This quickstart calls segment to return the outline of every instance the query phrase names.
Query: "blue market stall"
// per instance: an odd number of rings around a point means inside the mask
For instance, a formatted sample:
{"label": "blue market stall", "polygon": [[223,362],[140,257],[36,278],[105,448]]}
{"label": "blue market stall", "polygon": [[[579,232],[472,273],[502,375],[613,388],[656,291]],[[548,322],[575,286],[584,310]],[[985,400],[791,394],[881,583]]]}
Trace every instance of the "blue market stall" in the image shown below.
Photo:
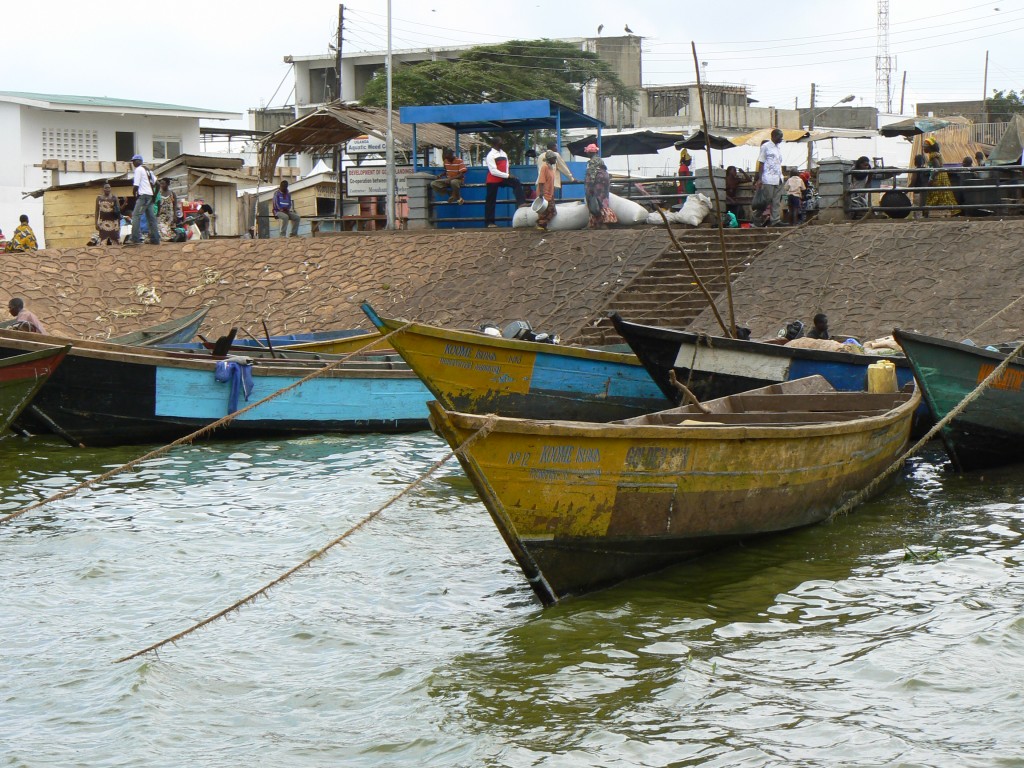
{"label": "blue market stall", "polygon": [[[442,171],[419,165],[417,126],[425,124],[441,125],[455,130],[455,153],[460,154],[460,135],[465,134],[522,132],[527,136],[532,131],[546,131],[556,135],[561,152],[561,131],[569,129],[587,129],[596,131],[598,147],[601,146],[602,121],[549,100],[532,100],[528,101],[402,107],[399,112],[401,124],[412,125],[414,171]],[[433,219],[437,228],[460,228],[483,227],[486,166],[469,166],[462,193],[465,202],[461,205],[438,201],[433,203]],[[515,209],[515,202],[509,189],[499,193],[496,221],[500,226],[510,226]],[[510,166],[510,172],[529,188],[536,183],[537,167],[535,163]],[[563,198],[583,198],[582,185],[563,184]],[[586,163],[573,161],[568,164],[575,178],[583,178]]]}

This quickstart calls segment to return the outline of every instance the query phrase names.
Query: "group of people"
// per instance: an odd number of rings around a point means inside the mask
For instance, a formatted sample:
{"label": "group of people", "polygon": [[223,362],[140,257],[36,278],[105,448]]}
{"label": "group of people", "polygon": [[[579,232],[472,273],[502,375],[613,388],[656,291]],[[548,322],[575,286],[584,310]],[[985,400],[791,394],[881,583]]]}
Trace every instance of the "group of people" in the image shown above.
{"label": "group of people", "polygon": [[[125,245],[141,244],[143,240],[142,225],[144,219],[150,243],[156,245],[162,241],[179,242],[187,239],[186,224],[181,201],[170,187],[170,180],[165,178],[157,180],[153,172],[146,167],[142,156],[137,154],[132,157],[134,205],[130,213],[126,209],[125,201],[113,194],[111,184],[105,183],[95,205],[95,221],[97,236],[93,244],[104,245],[121,243],[121,217],[131,216],[131,231]],[[204,203],[194,221],[202,239],[209,239],[213,211],[212,207]]]}
{"label": "group of people", "polygon": [[[559,197],[564,177],[571,183],[579,183],[558,151],[558,144],[552,140],[540,154],[530,150],[528,154],[535,155],[538,168],[535,198],[546,201],[538,210],[537,230],[545,231],[557,214],[555,201]],[[511,189],[517,208],[527,205],[524,184],[511,172],[509,156],[505,151],[501,137],[495,137],[485,158],[486,173],[485,180],[484,223],[487,228],[497,227],[496,213],[498,191],[504,187]],[[596,144],[589,144],[584,150],[588,163],[583,181],[590,228],[603,228],[618,221],[610,205],[610,175]],[[443,151],[444,169],[439,177],[430,184],[433,191],[441,195],[448,195],[446,203],[463,204],[462,189],[468,170],[464,161],[449,148]]]}
{"label": "group of people", "polygon": [[29,223],[29,217],[23,213],[19,218],[19,223],[13,232],[9,240],[5,238],[2,231],[0,231],[0,251],[11,252],[28,252],[38,250],[39,246],[35,233]]}
{"label": "group of people", "polygon": [[[915,155],[913,163],[916,171],[910,176],[909,183],[911,187],[935,187],[936,189],[919,189],[914,192],[914,205],[925,210],[915,212],[915,217],[929,217],[928,207],[942,206],[951,215],[957,215],[961,213],[959,206],[964,204],[962,190],[942,189],[953,185],[952,173],[946,168],[939,143],[934,137],[928,136],[922,142],[922,153]],[[963,157],[961,168],[972,170],[953,171],[959,182],[975,174],[974,168],[984,166],[987,159],[984,152],[978,150],[973,158],[969,156]]]}

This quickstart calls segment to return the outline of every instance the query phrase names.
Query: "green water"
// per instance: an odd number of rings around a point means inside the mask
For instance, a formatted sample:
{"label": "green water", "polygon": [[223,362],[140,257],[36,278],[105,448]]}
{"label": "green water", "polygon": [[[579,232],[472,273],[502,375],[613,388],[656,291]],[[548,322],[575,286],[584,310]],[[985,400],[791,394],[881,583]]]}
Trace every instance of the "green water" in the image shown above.
{"label": "green water", "polygon": [[[383,504],[448,451],[432,434],[393,437],[331,436],[280,442],[215,443],[187,448],[0,528],[0,766],[1024,766],[1020,735],[1024,718],[1024,543],[1024,477],[1018,467],[966,477],[948,474],[937,451],[912,462],[900,483],[847,518],[734,549],[547,610],[540,608],[461,470],[453,461],[337,548],[254,604],[149,657],[115,665],[115,659],[188,627],[276,577]],[[136,449],[74,450],[46,440],[0,440],[0,513],[9,512],[140,454]]]}

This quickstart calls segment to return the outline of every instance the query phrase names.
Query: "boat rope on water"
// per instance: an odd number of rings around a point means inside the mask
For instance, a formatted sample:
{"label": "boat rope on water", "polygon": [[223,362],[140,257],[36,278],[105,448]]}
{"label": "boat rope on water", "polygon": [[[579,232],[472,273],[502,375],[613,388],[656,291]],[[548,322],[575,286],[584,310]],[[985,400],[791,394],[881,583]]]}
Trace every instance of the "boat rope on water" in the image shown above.
{"label": "boat rope on water", "polygon": [[987,389],[993,381],[1001,375],[1010,364],[1024,349],[1024,341],[1021,341],[1013,351],[983,380],[948,413],[941,419],[910,448],[897,458],[895,462],[853,497],[834,511],[829,518],[846,514],[876,491],[887,478],[901,467],[906,460],[915,454],[944,427],[961,413],[964,409]]}
{"label": "boat rope on water", "polygon": [[116,659],[114,663],[122,663],[155,651],[165,645],[173,643],[211,623],[240,609],[260,597],[265,595],[274,587],[282,583],[297,572],[308,566],[353,534],[361,529],[393,504],[424,482],[456,454],[461,454],[474,442],[490,433],[497,421],[497,415],[491,414],[482,426],[456,449],[448,451],[445,456],[435,462],[422,474],[339,536],[332,540],[301,562],[286,571],[262,587],[214,614],[171,636],[126,656]]}
{"label": "boat rope on water", "polygon": [[231,422],[240,416],[280,396],[293,389],[338,367],[353,357],[379,344],[405,329],[409,323],[405,324],[383,337],[375,338],[364,346],[336,360],[283,388],[241,409],[214,421],[189,434],[98,476],[86,480],[74,486],[0,518],[0,526],[48,504],[76,495],[79,491],[102,482],[135,467],[145,461],[161,456],[177,446],[190,443],[220,427]]}

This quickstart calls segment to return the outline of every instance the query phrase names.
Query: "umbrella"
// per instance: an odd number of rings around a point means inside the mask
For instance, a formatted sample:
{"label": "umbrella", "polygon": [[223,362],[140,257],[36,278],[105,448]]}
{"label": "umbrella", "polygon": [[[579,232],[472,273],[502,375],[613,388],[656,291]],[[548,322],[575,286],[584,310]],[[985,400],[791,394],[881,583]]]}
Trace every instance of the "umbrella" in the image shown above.
{"label": "umbrella", "polygon": [[[602,156],[656,154],[659,150],[673,145],[680,137],[681,133],[665,133],[646,130],[634,132],[603,135],[601,144]],[[597,136],[589,136],[582,139],[570,142],[566,145],[575,156],[583,156],[585,147],[592,143],[597,143]]]}
{"label": "umbrella", "polygon": [[720,135],[708,134],[706,136],[703,130],[698,130],[685,138],[674,143],[675,149],[706,149],[709,145],[711,149],[723,150],[733,148],[737,146],[732,139]]}
{"label": "umbrella", "polygon": [[951,125],[953,121],[930,117],[915,117],[889,124],[879,129],[880,135],[888,137],[900,136],[909,137],[938,130]]}

